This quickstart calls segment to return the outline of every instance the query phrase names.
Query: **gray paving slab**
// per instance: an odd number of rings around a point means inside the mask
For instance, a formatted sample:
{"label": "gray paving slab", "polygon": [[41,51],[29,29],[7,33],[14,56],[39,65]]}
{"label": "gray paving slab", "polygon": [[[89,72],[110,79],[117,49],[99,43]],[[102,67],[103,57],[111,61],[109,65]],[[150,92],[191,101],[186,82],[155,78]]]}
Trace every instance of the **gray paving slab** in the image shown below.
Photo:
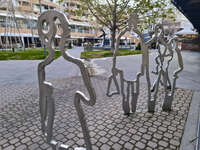
{"label": "gray paving slab", "polygon": [[[184,64],[184,70],[180,73],[180,77],[177,81],[177,86],[181,88],[190,89],[198,91],[200,91],[200,76],[199,78],[200,72],[200,52],[192,51],[182,51],[183,60]],[[141,55],[135,55],[133,56],[122,56],[117,58],[118,62],[117,67],[123,70],[124,70],[124,74],[127,79],[134,79],[136,76],[137,72],[139,72],[141,60]],[[109,75],[110,73],[111,68],[112,64],[112,58],[104,58],[102,59],[98,59],[94,60],[94,63],[99,64],[97,65],[105,69],[106,71],[105,75]],[[153,71],[155,67],[155,63],[154,59],[156,55],[156,54],[153,50],[150,55],[150,71]],[[177,66],[177,60],[175,59],[170,66],[169,70],[171,74],[176,68]],[[155,76],[151,74],[151,77],[152,83],[155,78]],[[145,82],[145,78],[143,78],[142,82]]]}
{"label": "gray paving slab", "polygon": [[[11,61],[13,60],[9,61],[0,61],[0,85],[13,84],[17,84],[36,83],[37,81],[37,67],[41,60],[19,60]],[[60,58],[54,61],[51,65],[47,67],[48,74],[47,75],[47,79],[51,80],[52,79],[59,78],[63,78],[68,77],[75,76],[79,75],[79,71],[77,67],[74,65],[68,62],[61,57]],[[79,58],[80,56],[81,51],[83,51],[83,48],[77,47],[76,47],[71,50],[69,50],[69,52],[72,56],[77,57]]]}

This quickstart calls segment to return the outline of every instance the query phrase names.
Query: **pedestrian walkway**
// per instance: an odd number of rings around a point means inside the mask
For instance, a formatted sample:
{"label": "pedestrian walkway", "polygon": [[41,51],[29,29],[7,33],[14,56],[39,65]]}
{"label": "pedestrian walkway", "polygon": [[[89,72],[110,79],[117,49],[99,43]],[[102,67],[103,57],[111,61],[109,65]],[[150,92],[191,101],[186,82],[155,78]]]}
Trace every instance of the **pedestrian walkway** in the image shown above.
{"label": "pedestrian walkway", "polygon": [[[92,142],[93,146],[93,150],[99,149],[100,150],[118,150],[122,149],[131,150],[159,150],[177,150],[180,146],[182,136],[193,93],[191,90],[177,89],[175,94],[175,98],[173,104],[173,111],[169,113],[160,111],[164,94],[163,88],[160,90],[156,107],[156,112],[153,114],[147,113],[147,100],[146,85],[142,83],[141,92],[138,102],[137,112],[128,116],[123,115],[123,112],[121,106],[121,96],[118,95],[111,98],[106,97],[106,92],[107,78],[100,76],[96,76],[92,78],[92,82],[97,93],[97,101],[95,107],[89,107],[82,104],[86,114]],[[0,149],[5,150],[50,150],[51,148],[46,144],[41,134],[40,125],[38,90],[37,84],[28,84],[24,85],[9,85],[0,87]],[[72,146],[70,147],[84,146],[84,141],[80,125],[73,103],[73,96],[76,89],[86,93],[81,77],[71,77],[63,79],[51,81],[56,88],[54,92],[54,95],[56,103],[56,114],[54,126],[54,137],[57,141],[61,141],[65,144]]]}

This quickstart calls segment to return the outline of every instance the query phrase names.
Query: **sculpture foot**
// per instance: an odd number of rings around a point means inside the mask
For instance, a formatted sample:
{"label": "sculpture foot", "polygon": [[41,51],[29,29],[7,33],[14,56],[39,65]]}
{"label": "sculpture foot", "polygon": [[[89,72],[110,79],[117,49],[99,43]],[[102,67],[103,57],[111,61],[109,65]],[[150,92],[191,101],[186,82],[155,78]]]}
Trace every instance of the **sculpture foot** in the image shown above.
{"label": "sculpture foot", "polygon": [[124,113],[125,116],[130,116],[130,113]]}
{"label": "sculpture foot", "polygon": [[149,101],[148,108],[148,112],[150,113],[154,113],[155,111],[155,101]]}
{"label": "sculpture foot", "polygon": [[163,111],[168,112],[172,111],[171,107],[169,106],[165,106],[163,105],[162,109]]}
{"label": "sculpture foot", "polygon": [[85,150],[87,149],[82,147],[78,147],[73,150]]}
{"label": "sculpture foot", "polygon": [[50,143],[50,145],[51,145],[53,150],[68,150],[69,146],[67,145],[61,144],[57,142],[54,140],[53,139]]}
{"label": "sculpture foot", "polygon": [[171,86],[167,86],[167,89],[170,90],[171,90]]}
{"label": "sculpture foot", "polygon": [[154,114],[155,110],[148,110],[149,113]]}
{"label": "sculpture foot", "polygon": [[171,97],[166,97],[163,104],[162,109],[162,110],[166,112],[170,112],[172,109],[172,99],[173,101],[172,97],[173,99],[172,95]]}
{"label": "sculpture foot", "polygon": [[105,94],[109,97],[112,97],[114,95],[119,95],[121,93],[119,92],[115,91],[117,92],[107,93]]}
{"label": "sculpture foot", "polygon": [[151,88],[151,92],[154,92],[155,88]]}
{"label": "sculpture foot", "polygon": [[[69,146],[67,145],[61,144],[57,142],[54,140],[53,139],[50,143],[50,145],[51,145],[53,150],[68,150]],[[73,150],[85,150],[87,149],[82,147],[78,147]]]}

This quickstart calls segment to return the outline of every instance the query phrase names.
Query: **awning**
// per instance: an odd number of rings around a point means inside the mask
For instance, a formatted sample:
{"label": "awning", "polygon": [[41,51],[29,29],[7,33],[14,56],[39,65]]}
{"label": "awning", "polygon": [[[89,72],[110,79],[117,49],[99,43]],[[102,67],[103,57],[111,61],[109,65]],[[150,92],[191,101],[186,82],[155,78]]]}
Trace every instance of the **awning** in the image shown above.
{"label": "awning", "polygon": [[194,28],[198,30],[199,33],[200,31],[200,14],[199,16],[200,12],[200,0],[171,0],[174,5],[178,8],[189,21],[193,24]]}
{"label": "awning", "polygon": [[98,37],[92,37],[80,36],[72,36],[69,38],[74,39],[102,39]]}
{"label": "awning", "polygon": [[121,40],[130,40],[130,38],[126,37],[121,37]]}
{"label": "awning", "polygon": [[197,35],[198,33],[194,31],[189,28],[186,28],[174,34],[179,35]]}
{"label": "awning", "polygon": [[[15,17],[18,18],[27,19],[38,20],[38,18],[33,16],[28,16],[30,17],[24,16],[15,12]],[[3,12],[0,11],[0,16],[5,16],[6,18],[7,14],[8,13]],[[11,15],[8,16],[11,17]]]}
{"label": "awning", "polygon": [[[28,34],[22,33],[18,34],[20,33],[10,33],[4,34],[6,33],[0,33],[0,36],[4,36],[15,37],[32,37],[32,34]],[[33,37],[37,37],[38,39],[39,36],[35,34],[34,33]]]}
{"label": "awning", "polygon": [[76,25],[81,26],[91,27],[91,25],[87,22],[81,22],[70,20],[69,19],[69,24],[71,25],[75,25],[78,26]]}
{"label": "awning", "polygon": [[[10,33],[6,34],[4,33],[0,33],[0,36],[4,36],[13,37],[31,37],[38,38],[40,37],[36,34],[33,35],[31,34],[19,33],[21,34],[17,33]],[[60,36],[56,35],[56,38],[62,38]]]}

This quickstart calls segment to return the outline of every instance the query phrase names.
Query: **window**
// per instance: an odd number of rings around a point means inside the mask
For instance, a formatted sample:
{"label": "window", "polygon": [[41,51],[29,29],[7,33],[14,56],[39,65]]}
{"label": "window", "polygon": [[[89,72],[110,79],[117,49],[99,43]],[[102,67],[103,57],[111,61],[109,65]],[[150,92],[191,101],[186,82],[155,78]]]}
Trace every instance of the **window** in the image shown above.
{"label": "window", "polygon": [[75,32],[75,25],[71,25],[71,32]]}

